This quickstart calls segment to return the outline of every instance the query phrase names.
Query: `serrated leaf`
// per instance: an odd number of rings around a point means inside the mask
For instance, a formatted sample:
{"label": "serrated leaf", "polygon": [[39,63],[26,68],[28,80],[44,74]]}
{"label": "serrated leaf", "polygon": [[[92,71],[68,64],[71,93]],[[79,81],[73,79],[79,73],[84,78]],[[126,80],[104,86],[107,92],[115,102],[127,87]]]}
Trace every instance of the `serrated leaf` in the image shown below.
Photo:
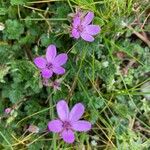
{"label": "serrated leaf", "polygon": [[17,20],[11,20],[9,18],[6,22],[6,28],[3,33],[4,33],[4,37],[10,39],[19,39],[21,34],[24,32],[24,26]]}
{"label": "serrated leaf", "polygon": [[129,111],[126,105],[120,104],[115,104],[114,106],[116,113],[123,117],[128,117],[129,115]]}

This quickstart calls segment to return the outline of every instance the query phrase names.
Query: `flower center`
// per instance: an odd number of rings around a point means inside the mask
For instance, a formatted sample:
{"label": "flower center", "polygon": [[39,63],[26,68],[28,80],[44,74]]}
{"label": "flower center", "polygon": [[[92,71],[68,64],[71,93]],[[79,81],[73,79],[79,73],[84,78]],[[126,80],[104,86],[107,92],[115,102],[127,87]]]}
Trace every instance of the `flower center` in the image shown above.
{"label": "flower center", "polygon": [[78,32],[82,32],[83,31],[83,27],[84,26],[81,25],[77,26],[77,30]]}
{"label": "flower center", "polygon": [[67,130],[71,129],[71,126],[69,122],[65,121],[64,123],[63,121],[63,127],[66,131]]}
{"label": "flower center", "polygon": [[54,81],[53,84],[53,86],[58,87],[60,86],[60,83],[56,81]]}
{"label": "flower center", "polygon": [[50,68],[51,70],[53,66],[52,63],[47,63],[46,66],[46,68],[50,70]]}

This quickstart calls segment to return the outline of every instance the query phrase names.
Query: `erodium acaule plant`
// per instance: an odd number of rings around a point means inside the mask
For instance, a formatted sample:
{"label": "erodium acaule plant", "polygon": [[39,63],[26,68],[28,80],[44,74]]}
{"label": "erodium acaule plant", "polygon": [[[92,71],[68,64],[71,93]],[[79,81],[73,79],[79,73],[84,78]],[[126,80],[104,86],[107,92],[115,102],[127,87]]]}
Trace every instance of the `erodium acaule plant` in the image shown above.
{"label": "erodium acaule plant", "polygon": [[46,58],[40,56],[34,59],[34,62],[36,66],[40,69],[42,77],[48,79],[51,77],[52,77],[53,73],[58,74],[58,75],[63,74],[65,73],[65,69],[61,66],[65,64],[68,58],[67,54],[65,53],[64,53],[57,55],[56,46],[54,45],[49,45],[46,51]]}
{"label": "erodium acaule plant", "polygon": [[[64,101],[66,100],[61,100],[57,103],[56,110],[57,108],[58,119],[53,120],[48,123],[48,127],[49,131],[56,133],[59,133],[60,137],[67,143],[72,143],[75,141],[75,137],[74,132],[76,131],[81,132],[85,132],[90,130],[91,128],[91,123],[87,121],[83,120],[79,120],[83,114],[84,112],[84,105],[80,103],[75,104],[75,106],[69,112],[68,104]],[[43,78],[44,82],[43,84],[47,86],[51,86],[55,89],[53,90],[60,89],[60,84],[57,80],[51,83],[48,82],[49,78],[51,78],[52,77],[54,73],[59,75],[65,73],[65,69],[61,66],[67,62],[68,57],[66,53],[64,53],[57,55],[56,46],[54,45],[49,45],[46,51],[46,57],[42,57],[40,56],[34,59],[34,63],[39,69]],[[90,42],[94,41],[94,37],[92,37],[100,32],[100,26],[91,24],[92,21],[94,17],[94,13],[93,12],[89,12],[85,15],[81,12],[77,12],[74,16],[72,25],[71,36],[75,38],[75,39],[79,39],[80,37],[86,41]]]}
{"label": "erodium acaule plant", "polygon": [[56,132],[54,133],[59,133],[60,137],[62,137],[65,142],[69,143],[73,143],[75,139],[74,131],[85,132],[90,130],[91,128],[91,123],[87,121],[83,120],[79,120],[83,114],[84,112],[84,108],[83,104],[79,103],[78,103],[72,108],[70,112],[69,111],[68,104],[63,100],[62,100],[58,102],[56,107],[57,109],[57,113],[59,117],[58,119],[53,120],[48,123],[48,127],[49,131]]}

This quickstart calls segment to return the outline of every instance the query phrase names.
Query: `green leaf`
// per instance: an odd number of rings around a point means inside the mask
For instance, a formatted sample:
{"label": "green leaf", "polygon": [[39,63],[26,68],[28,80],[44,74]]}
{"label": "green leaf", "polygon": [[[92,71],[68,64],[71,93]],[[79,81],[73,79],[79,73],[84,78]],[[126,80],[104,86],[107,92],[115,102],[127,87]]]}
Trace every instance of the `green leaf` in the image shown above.
{"label": "green leaf", "polygon": [[22,85],[21,84],[17,84],[16,83],[12,84],[12,86],[9,92],[9,98],[12,103],[15,103],[19,101],[23,98],[23,92],[24,90]]}
{"label": "green leaf", "polygon": [[4,77],[9,71],[10,67],[9,67],[5,65],[0,65],[0,82],[1,82],[5,83],[4,78]]}
{"label": "green leaf", "polygon": [[61,3],[61,5],[59,4],[60,7],[57,7],[56,14],[57,14],[56,17],[61,18],[66,18],[69,13],[70,10],[69,5],[64,4],[66,3]]}
{"label": "green leaf", "polygon": [[104,20],[100,19],[102,18],[97,17],[94,18],[94,23],[100,26],[106,25],[105,24]]}
{"label": "green leaf", "polygon": [[5,64],[3,63],[7,63],[11,60],[9,59],[12,59],[12,55],[11,46],[4,42],[5,43],[1,43],[0,46],[0,56],[1,60],[0,58],[0,63]]}
{"label": "green leaf", "polygon": [[1,8],[0,6],[0,15],[5,15],[7,13],[7,9],[5,8]]}
{"label": "green leaf", "polygon": [[100,71],[99,75],[101,78],[101,79],[105,81],[107,85],[112,85],[112,81],[113,82],[116,71],[116,69],[113,63],[109,60],[110,61],[105,61],[101,63],[96,62],[98,67],[99,67]]}
{"label": "green leaf", "polygon": [[28,0],[11,0],[11,5],[24,5],[27,1]]}
{"label": "green leaf", "polygon": [[127,106],[122,104],[114,104],[114,106],[116,113],[123,117],[128,117],[129,115],[129,111]]}
{"label": "green leaf", "polygon": [[6,29],[4,31],[4,37],[10,39],[19,39],[21,35],[24,31],[24,26],[17,20],[10,20],[9,18],[6,22]]}

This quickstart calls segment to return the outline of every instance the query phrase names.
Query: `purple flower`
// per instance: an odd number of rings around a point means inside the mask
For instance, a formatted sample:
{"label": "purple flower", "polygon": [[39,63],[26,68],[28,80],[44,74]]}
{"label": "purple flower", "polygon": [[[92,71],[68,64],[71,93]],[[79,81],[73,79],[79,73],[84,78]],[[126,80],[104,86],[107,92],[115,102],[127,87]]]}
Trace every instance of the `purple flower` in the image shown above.
{"label": "purple flower", "polygon": [[59,118],[60,119],[53,120],[48,123],[48,129],[53,132],[58,133],[59,133],[61,137],[62,137],[65,142],[69,143],[73,143],[75,139],[74,132],[74,131],[85,132],[91,129],[91,123],[87,121],[81,120],[79,120],[83,114],[84,112],[84,106],[80,103],[76,104],[72,109],[70,112],[67,104],[64,100],[62,100],[58,102],[56,108],[57,106],[57,111]]}
{"label": "purple flower", "polygon": [[7,114],[10,114],[12,110],[11,108],[7,108],[3,111]]}
{"label": "purple flower", "polygon": [[51,82],[50,85],[54,90],[54,91],[61,90],[61,86],[60,86],[62,81],[64,80],[61,78],[60,79],[56,79],[56,80]]}
{"label": "purple flower", "polygon": [[58,74],[58,75],[63,74],[65,73],[65,69],[61,66],[65,64],[68,58],[67,54],[65,53],[64,53],[57,55],[56,46],[54,45],[49,45],[46,51],[46,58],[40,57],[35,58],[34,61],[35,65],[41,70],[42,77],[48,79],[51,77],[52,77],[53,73]]}
{"label": "purple flower", "polygon": [[28,129],[26,130],[32,133],[39,133],[39,128],[37,126],[33,125],[29,125]]}
{"label": "purple flower", "polygon": [[49,79],[45,78],[43,78],[42,82],[44,86],[49,86]]}
{"label": "purple flower", "polygon": [[72,25],[71,36],[75,38],[75,39],[79,39],[80,37],[86,41],[90,42],[94,41],[94,37],[92,37],[100,32],[100,27],[97,25],[90,24],[92,21],[94,17],[94,13],[93,12],[89,12],[84,16],[82,17],[81,13],[76,12],[78,13],[74,16]]}

